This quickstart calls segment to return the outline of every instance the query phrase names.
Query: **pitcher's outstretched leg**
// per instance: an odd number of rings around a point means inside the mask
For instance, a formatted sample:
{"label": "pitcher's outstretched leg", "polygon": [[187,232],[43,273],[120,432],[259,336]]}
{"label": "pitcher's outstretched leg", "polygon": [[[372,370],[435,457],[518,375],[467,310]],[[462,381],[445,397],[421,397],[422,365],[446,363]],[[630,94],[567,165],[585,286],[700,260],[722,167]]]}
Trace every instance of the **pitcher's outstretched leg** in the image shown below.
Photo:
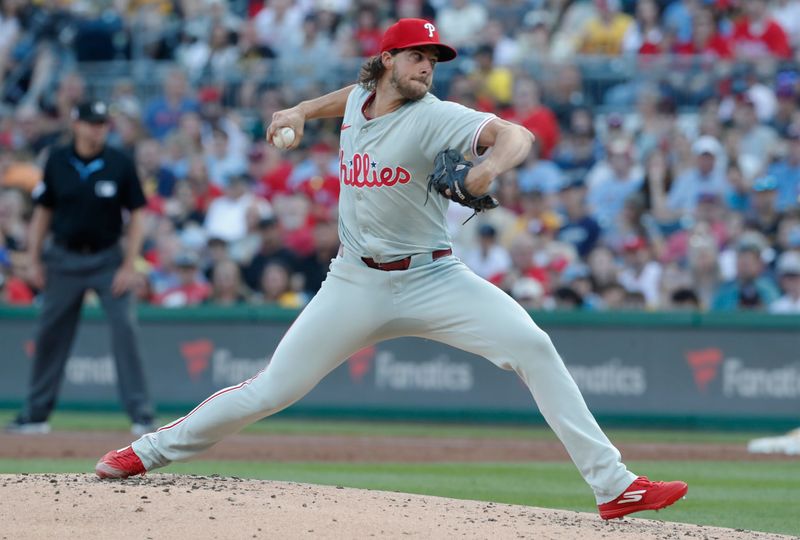
{"label": "pitcher's outstretched leg", "polygon": [[542,414],[562,443],[583,477],[593,491],[602,516],[629,513],[616,507],[630,507],[632,512],[655,507],[661,508],[673,503],[686,493],[686,485],[682,482],[651,482],[628,471],[617,448],[609,441],[589,410],[578,388],[548,335],[535,324],[525,310],[504,292],[474,274],[458,261],[440,263],[437,280],[430,290],[422,289],[415,300],[424,302],[423,307],[416,306],[416,313],[426,313],[422,335],[487,358],[499,367],[515,371],[529,388]]}
{"label": "pitcher's outstretched leg", "polygon": [[[99,476],[140,474],[146,470],[162,467],[173,461],[187,459],[209,448],[223,438],[262,418],[269,416],[287,407],[305,395],[326,375],[360,348],[371,343],[377,330],[390,315],[380,309],[381,291],[390,289],[382,286],[382,280],[389,279],[385,272],[377,272],[366,267],[355,267],[336,259],[321,290],[301,313],[278,345],[268,366],[257,375],[237,385],[222,389],[209,397],[185,416],[133,442],[130,451],[124,450],[124,457],[111,451],[99,461],[96,470]],[[346,331],[331,329],[334,321],[347,321]],[[364,286],[372,280],[373,287]]]}

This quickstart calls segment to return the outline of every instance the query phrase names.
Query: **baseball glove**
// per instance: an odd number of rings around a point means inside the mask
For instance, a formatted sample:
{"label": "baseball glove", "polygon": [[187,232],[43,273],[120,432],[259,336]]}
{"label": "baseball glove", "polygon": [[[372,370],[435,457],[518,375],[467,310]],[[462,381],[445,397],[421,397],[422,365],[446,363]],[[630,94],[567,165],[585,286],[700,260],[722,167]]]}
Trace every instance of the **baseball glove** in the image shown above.
{"label": "baseball glove", "polygon": [[428,192],[435,191],[446,198],[473,209],[476,213],[495,208],[499,205],[498,201],[490,195],[486,194],[479,196],[472,195],[465,186],[465,181],[469,170],[473,167],[473,163],[465,159],[456,149],[445,149],[435,156],[434,168],[428,179]]}

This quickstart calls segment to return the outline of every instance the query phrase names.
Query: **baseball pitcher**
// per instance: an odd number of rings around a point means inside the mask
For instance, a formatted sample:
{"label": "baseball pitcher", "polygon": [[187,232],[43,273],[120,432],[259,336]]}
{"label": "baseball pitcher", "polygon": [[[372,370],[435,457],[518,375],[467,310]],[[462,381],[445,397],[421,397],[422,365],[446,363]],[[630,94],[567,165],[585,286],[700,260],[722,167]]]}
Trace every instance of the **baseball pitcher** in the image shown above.
{"label": "baseball pitcher", "polygon": [[[327,374],[364,346],[403,336],[416,336],[436,340],[484,357],[502,369],[514,370],[526,383],[543,414],[594,493],[602,519],[612,519],[637,511],[664,508],[687,494],[685,482],[651,482],[628,471],[616,449],[598,426],[547,334],[533,322],[527,312],[503,291],[477,276],[453,255],[444,215],[451,200],[482,212],[498,205],[488,193],[493,178],[523,162],[530,149],[533,135],[522,127],[451,102],[442,101],[429,93],[436,64],[454,59],[457,52],[440,42],[436,26],[422,19],[401,19],[384,33],[380,53],[363,64],[357,84],[276,113],[267,132],[268,141],[291,128],[295,137],[281,138],[290,150],[300,144],[306,120],[341,116],[339,231],[342,248],[321,288],[279,343],[267,367],[253,378],[213,394],[184,417],[138,439],[125,449],[109,452],[97,463],[96,472],[101,478],[125,478],[194,456],[247,425],[284,409],[305,395]],[[487,156],[474,167],[463,155]]]}

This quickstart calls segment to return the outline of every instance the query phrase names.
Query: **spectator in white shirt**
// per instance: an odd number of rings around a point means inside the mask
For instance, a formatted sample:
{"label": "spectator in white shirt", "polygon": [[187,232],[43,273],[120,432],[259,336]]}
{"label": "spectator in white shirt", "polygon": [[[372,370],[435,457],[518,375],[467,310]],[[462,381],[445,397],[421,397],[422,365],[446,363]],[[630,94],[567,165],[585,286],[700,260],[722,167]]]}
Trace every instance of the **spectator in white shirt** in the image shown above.
{"label": "spectator in white shirt", "polygon": [[216,185],[224,188],[229,182],[232,177],[244,174],[247,170],[247,163],[243,157],[236,153],[230,151],[229,139],[228,134],[224,129],[216,127],[212,131],[212,138],[211,151],[207,157],[206,161],[210,181]]}
{"label": "spectator in white shirt", "polygon": [[498,243],[497,238],[497,230],[490,224],[486,223],[481,225],[478,230],[478,236],[479,242],[478,246],[469,251],[464,258],[464,263],[478,275],[486,279],[499,274],[503,274],[508,271],[511,266],[511,259],[507,250]]}
{"label": "spectator in white shirt", "polygon": [[616,233],[616,222],[623,209],[625,201],[630,196],[641,189],[643,181],[643,171],[636,163],[632,154],[633,150],[628,140],[616,139],[609,144],[608,155],[607,159],[596,164],[588,174],[586,181],[588,187],[587,202],[590,212],[604,230],[607,235],[612,236]]}
{"label": "spectator in white shirt", "polygon": [[540,282],[532,278],[524,277],[516,281],[513,286],[511,291],[511,295],[520,305],[526,309],[544,309],[547,299],[544,292],[544,288]]}
{"label": "spectator in white shirt", "polygon": [[791,44],[796,48],[800,43],[800,0],[778,0],[772,3],[771,8],[772,18],[783,28],[789,38]]}
{"label": "spectator in white shirt", "polygon": [[304,15],[303,10],[291,0],[269,0],[264,6],[253,18],[259,44],[268,46],[274,51],[281,49],[291,50],[291,46],[299,45]]}
{"label": "spectator in white shirt", "polygon": [[776,266],[781,288],[784,293],[781,297],[774,301],[769,307],[770,312],[780,314],[795,314],[800,313],[800,253],[791,251],[783,253],[779,258]]}
{"label": "spectator in white shirt", "polygon": [[658,308],[660,297],[660,284],[662,273],[662,265],[650,258],[650,251],[645,240],[640,237],[634,237],[627,240],[623,246],[625,264],[619,276],[619,283],[630,293],[641,293],[644,297],[647,307],[651,309]]}
{"label": "spectator in white shirt", "polygon": [[252,212],[253,207],[262,218],[272,216],[272,208],[266,200],[259,199],[250,192],[249,188],[248,177],[241,174],[230,178],[224,195],[213,200],[209,206],[205,219],[204,227],[208,236],[222,239],[229,243],[238,242],[245,238],[248,232],[247,221],[248,212]]}
{"label": "spectator in white shirt", "polygon": [[448,6],[442,8],[437,14],[436,23],[441,37],[447,43],[458,49],[467,48],[475,43],[475,36],[480,35],[487,21],[487,14],[485,8],[479,3],[462,0],[452,0]]}
{"label": "spectator in white shirt", "polygon": [[696,140],[692,147],[692,151],[696,157],[696,166],[678,176],[669,191],[667,201],[668,209],[678,218],[684,215],[693,213],[700,194],[714,194],[722,200],[726,200],[730,188],[722,168],[717,166],[720,155],[723,150],[721,145],[715,138],[708,136],[702,136]]}

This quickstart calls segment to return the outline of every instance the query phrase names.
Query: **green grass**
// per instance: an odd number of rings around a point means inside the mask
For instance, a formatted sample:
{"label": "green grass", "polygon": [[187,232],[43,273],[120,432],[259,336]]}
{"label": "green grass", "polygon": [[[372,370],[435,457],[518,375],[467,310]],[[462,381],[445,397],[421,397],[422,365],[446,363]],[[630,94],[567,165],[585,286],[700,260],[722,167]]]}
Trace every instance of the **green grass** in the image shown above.
{"label": "green grass", "polygon": [[[264,463],[229,461],[196,461],[171,465],[162,472],[181,474],[212,474],[365,488],[592,512],[596,509],[590,492],[571,463],[454,463],[450,464],[344,463]],[[689,496],[667,511],[642,513],[637,516],[689,523],[800,535],[800,501],[797,484],[798,464],[793,462],[643,462],[628,463],[632,470],[660,479],[681,478],[690,484]],[[94,462],[90,460],[0,460],[0,473],[88,472],[92,470]]]}
{"label": "green grass", "polygon": [[[163,471],[180,474],[211,474],[337,485],[585,511],[595,511],[590,492],[571,463],[454,463],[450,464],[342,463],[274,463],[227,461],[196,461],[170,466]],[[643,513],[642,516],[684,522],[800,535],[800,490],[797,483],[800,467],[797,462],[639,462],[629,463],[631,469],[658,479],[680,478],[690,482],[689,498],[666,513]],[[555,440],[549,428],[539,426],[515,426],[302,420],[274,418],[247,427],[246,434],[269,434],[494,438],[537,440]],[[609,437],[616,442],[639,442],[722,443],[743,444],[760,433],[653,430],[608,430]],[[119,413],[57,411],[51,419],[54,430],[120,431],[130,427],[127,418]],[[0,473],[87,472],[93,469],[93,460],[18,460],[0,459]],[[0,410],[0,424],[11,420],[14,411]],[[159,423],[166,423],[175,417],[162,417]]]}
{"label": "green grass", "polygon": [[[272,418],[254,424],[245,429],[244,433],[257,434],[374,436],[472,438],[555,440],[555,436],[549,428],[540,425],[522,426],[507,426],[451,424],[337,421],[304,420]],[[722,443],[743,444],[762,433],[750,432],[623,429],[612,429],[606,431],[613,442],[672,443]],[[56,411],[50,421],[54,430],[67,431],[85,430],[92,431],[121,431],[129,429],[129,420],[121,413]],[[0,426],[13,419],[14,411],[0,409]],[[159,425],[163,425],[177,417],[177,416],[159,418]]]}

